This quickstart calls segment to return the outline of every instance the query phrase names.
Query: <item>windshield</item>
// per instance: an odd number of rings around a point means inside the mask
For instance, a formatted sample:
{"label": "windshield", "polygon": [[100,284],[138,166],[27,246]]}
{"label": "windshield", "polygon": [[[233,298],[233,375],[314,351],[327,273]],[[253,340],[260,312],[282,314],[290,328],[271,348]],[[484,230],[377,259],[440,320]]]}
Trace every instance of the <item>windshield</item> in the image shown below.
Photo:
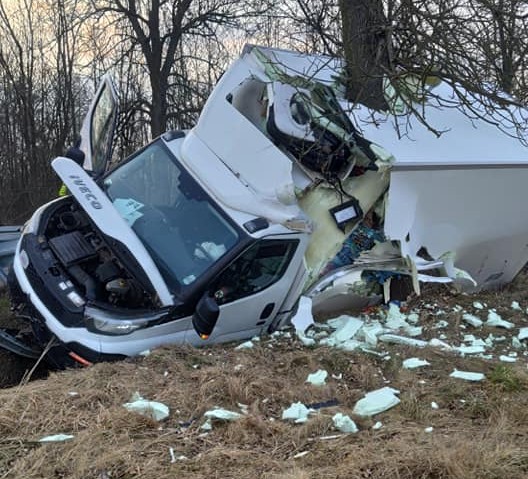
{"label": "windshield", "polygon": [[178,287],[190,285],[218,260],[239,242],[239,234],[211,200],[202,188],[165,148],[159,142],[151,145],[132,159],[109,174],[104,181],[104,189],[117,210],[142,241],[169,285]]}

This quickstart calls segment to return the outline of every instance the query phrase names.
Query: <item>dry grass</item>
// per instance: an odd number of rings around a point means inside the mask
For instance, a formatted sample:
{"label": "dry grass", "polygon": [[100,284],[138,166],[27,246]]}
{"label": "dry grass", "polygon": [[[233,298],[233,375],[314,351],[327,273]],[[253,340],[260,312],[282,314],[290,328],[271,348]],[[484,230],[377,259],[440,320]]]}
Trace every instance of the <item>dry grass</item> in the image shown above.
{"label": "dry grass", "polygon": [[[0,390],[0,478],[67,478],[120,479],[131,478],[264,478],[268,479],[379,478],[519,479],[528,477],[528,376],[526,355],[513,365],[460,356],[434,349],[416,350],[403,347],[389,347],[390,360],[359,353],[348,353],[326,348],[307,349],[288,339],[263,341],[251,350],[235,351],[232,345],[207,349],[163,348],[144,358],[52,374],[47,380],[34,381],[22,387]],[[331,418],[337,412],[352,414],[353,405],[365,392],[387,385],[400,390],[401,405],[373,418],[355,418],[361,432],[327,439],[335,433]],[[502,292],[481,294],[478,299],[496,308],[503,317],[524,326],[527,317],[508,308],[512,299],[527,298],[526,276]],[[433,301],[446,310],[450,328],[444,332],[453,339],[468,331],[460,328],[460,313],[451,310],[456,303],[469,310],[476,297],[434,291],[427,298],[414,301],[418,305]],[[171,412],[168,419],[160,423],[127,411],[122,406],[136,390],[146,398],[168,404]],[[336,399],[339,405],[322,409],[302,426],[281,421],[282,411],[295,401],[311,404]],[[248,415],[234,423],[215,423],[212,432],[201,431],[204,411],[217,406],[239,412],[238,403],[248,404]],[[487,380],[479,384],[448,378],[453,368],[486,372]],[[343,379],[329,379],[326,386],[319,388],[304,383],[308,374],[322,368]],[[410,372],[401,368],[402,359],[416,355],[429,360],[431,366]],[[59,433],[74,434],[73,441],[45,444],[37,443],[42,436]],[[426,334],[435,335],[431,327],[438,318],[424,306],[421,315]],[[371,427],[378,419],[384,426],[375,432]],[[186,456],[171,463],[170,447],[176,456]],[[432,400],[439,404],[439,409],[431,409]],[[424,432],[431,425],[433,433]]]}
{"label": "dry grass", "polygon": [[[49,379],[30,383],[19,389],[0,390],[0,473],[13,478],[132,478],[139,477],[174,478],[334,478],[525,478],[528,474],[528,425],[525,420],[528,397],[525,366],[508,366],[508,373],[499,370],[498,377],[518,377],[518,387],[501,387],[502,380],[473,384],[447,378],[452,366],[443,354],[433,350],[423,352],[432,363],[431,368],[418,371],[397,371],[395,365],[375,357],[326,349],[305,350],[286,340],[261,344],[249,351],[234,351],[232,347],[218,347],[210,349],[170,348],[155,351],[147,358],[52,374]],[[389,385],[401,389],[402,404],[373,419],[357,419],[361,432],[328,440],[322,437],[336,434],[330,417],[338,411],[350,414],[354,404],[366,391],[385,385],[389,374],[395,376]],[[172,412],[166,421],[159,423],[127,411],[122,406],[136,390],[149,399],[164,402]],[[316,403],[336,398],[339,406],[322,409],[304,425],[293,425],[280,420],[281,412],[293,402]],[[238,411],[237,402],[249,405],[249,415],[238,422],[218,424],[207,435],[200,429],[205,411],[216,406]],[[325,387],[317,388],[304,383],[308,374],[322,367],[335,374],[343,373],[343,380],[331,379]],[[64,443],[42,444],[35,442],[43,436],[57,433],[74,434],[74,439]],[[188,458],[171,463],[169,449]],[[370,428],[377,419],[385,425],[377,432]],[[430,401],[438,402],[441,409],[431,410]],[[433,434],[424,432],[426,426],[434,426]],[[304,451],[309,453],[297,459],[293,456]]]}

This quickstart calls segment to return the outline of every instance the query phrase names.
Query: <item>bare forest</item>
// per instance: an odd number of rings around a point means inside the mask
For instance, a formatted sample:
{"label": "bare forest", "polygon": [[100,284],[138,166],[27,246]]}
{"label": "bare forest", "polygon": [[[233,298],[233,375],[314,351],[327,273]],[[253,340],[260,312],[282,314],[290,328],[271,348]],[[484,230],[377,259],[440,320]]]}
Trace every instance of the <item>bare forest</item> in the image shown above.
{"label": "bare forest", "polygon": [[[507,103],[525,103],[528,97],[526,85],[526,51],[528,47],[528,2],[517,0],[254,0],[244,2],[228,0],[0,0],[0,168],[0,224],[23,222],[37,206],[56,195],[58,182],[49,166],[50,159],[61,154],[76,141],[84,113],[98,79],[106,72],[111,72],[120,92],[120,115],[113,159],[118,161],[166,130],[192,127],[209,92],[227,66],[240,52],[244,44],[249,43],[347,57],[347,76],[344,80],[348,97],[377,109],[387,109],[380,90],[383,77],[396,80],[409,73],[427,76],[433,75],[481,95],[494,109]],[[490,121],[512,129],[513,135],[522,138],[524,125],[510,124],[507,116],[500,113]]]}

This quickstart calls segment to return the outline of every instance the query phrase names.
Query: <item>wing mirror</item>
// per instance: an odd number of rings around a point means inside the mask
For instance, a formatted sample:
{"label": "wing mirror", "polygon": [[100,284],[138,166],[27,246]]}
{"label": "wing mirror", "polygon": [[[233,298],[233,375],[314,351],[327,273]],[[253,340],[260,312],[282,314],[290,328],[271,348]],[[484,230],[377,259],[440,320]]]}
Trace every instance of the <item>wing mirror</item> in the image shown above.
{"label": "wing mirror", "polygon": [[220,313],[218,304],[214,298],[207,295],[207,293],[199,300],[192,318],[192,323],[195,330],[201,339],[205,340],[209,338],[217,322]]}

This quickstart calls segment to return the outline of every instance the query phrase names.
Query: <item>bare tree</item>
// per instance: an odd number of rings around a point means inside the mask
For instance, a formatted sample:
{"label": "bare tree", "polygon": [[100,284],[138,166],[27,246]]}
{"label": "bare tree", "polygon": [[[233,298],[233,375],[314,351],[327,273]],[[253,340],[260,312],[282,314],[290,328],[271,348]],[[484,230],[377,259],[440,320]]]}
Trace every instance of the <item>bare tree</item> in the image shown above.
{"label": "bare tree", "polygon": [[0,1],[0,76],[2,80],[0,99],[3,114],[0,118],[2,123],[1,134],[0,165],[2,172],[0,179],[0,198],[2,221],[6,221],[10,218],[26,218],[33,209],[56,192],[57,181],[49,166],[49,160],[55,155],[63,152],[66,144],[71,142],[78,128],[79,120],[80,84],[74,72],[75,44],[75,22],[78,12],[78,0],[52,0],[38,3],[34,0],[19,0],[15,2]]}
{"label": "bare tree", "polygon": [[257,14],[251,3],[232,0],[124,0],[118,1],[92,0],[93,8],[95,13],[112,15],[116,21],[115,28],[118,29],[128,25],[132,35],[129,39],[133,46],[140,49],[147,71],[151,97],[145,101],[150,120],[151,132],[153,138],[167,129],[169,114],[168,100],[171,81],[179,73],[174,69],[180,66],[184,40],[192,42],[198,37],[216,38],[218,28],[222,26],[238,26],[240,20],[246,16]]}
{"label": "bare tree", "polygon": [[[349,98],[380,110],[386,110],[390,106],[384,95],[383,78],[389,79],[398,92],[404,93],[412,110],[412,97],[407,80],[411,77],[425,85],[428,78],[435,77],[449,83],[458,97],[453,105],[494,124],[521,140],[525,139],[527,124],[515,108],[520,105],[526,68],[525,60],[528,38],[526,23],[528,11],[526,2],[513,0],[340,0],[343,25],[343,44],[347,67],[346,81]],[[423,94],[434,95],[434,89],[429,93],[422,89]],[[517,97],[505,95],[518,93]]]}

